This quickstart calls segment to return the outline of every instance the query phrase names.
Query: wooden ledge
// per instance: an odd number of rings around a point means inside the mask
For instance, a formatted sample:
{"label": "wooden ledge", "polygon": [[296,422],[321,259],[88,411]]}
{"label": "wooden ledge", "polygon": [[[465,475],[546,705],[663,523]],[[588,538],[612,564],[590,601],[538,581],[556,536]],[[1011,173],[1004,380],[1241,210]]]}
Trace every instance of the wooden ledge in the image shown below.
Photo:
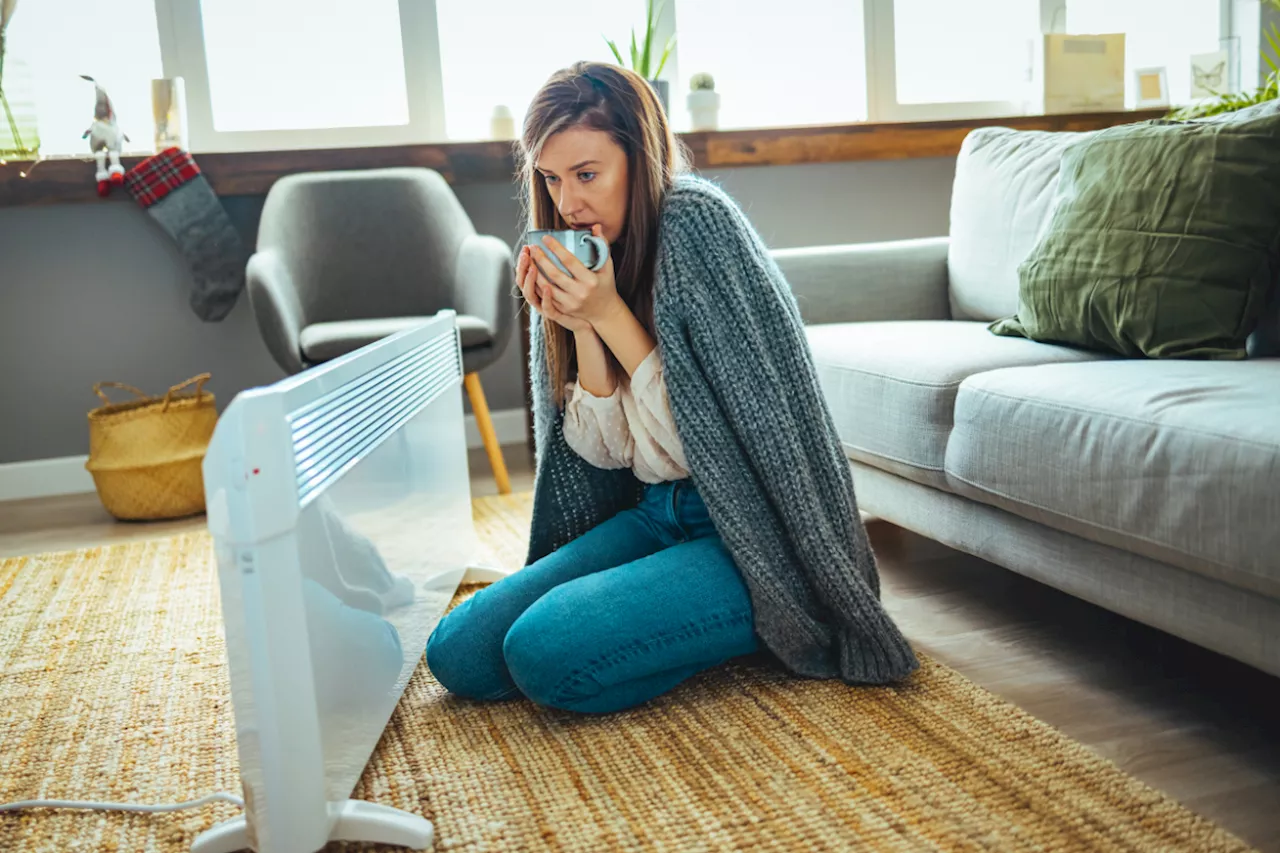
{"label": "wooden ledge", "polygon": [[[956,156],[966,135],[977,127],[1000,126],[1024,130],[1085,131],[1162,117],[1166,109],[1101,113],[1003,117],[949,121],[860,124],[720,131],[681,134],[698,170],[732,167]],[[515,166],[512,142],[481,141],[473,142],[337,149],[196,154],[200,167],[218,195],[261,195],[279,178],[289,173],[398,166],[416,166],[437,169],[451,184],[512,181]],[[0,169],[0,207],[76,202],[98,202],[91,159],[54,159],[37,164],[29,178],[18,177],[31,164],[12,161]],[[125,157],[126,170],[144,158]],[[119,189],[111,197],[118,200],[127,196]]]}

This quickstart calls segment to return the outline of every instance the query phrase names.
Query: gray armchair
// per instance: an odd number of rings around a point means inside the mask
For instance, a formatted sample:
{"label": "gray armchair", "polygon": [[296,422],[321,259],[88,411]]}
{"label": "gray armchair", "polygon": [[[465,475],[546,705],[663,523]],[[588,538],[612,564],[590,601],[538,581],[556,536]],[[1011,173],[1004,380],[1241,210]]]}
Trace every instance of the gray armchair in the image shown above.
{"label": "gray armchair", "polygon": [[262,213],[256,249],[247,266],[247,289],[258,327],[270,353],[285,372],[296,373],[419,323],[445,308],[457,311],[468,393],[500,491],[510,492],[509,479],[476,372],[500,358],[511,336],[516,307],[510,247],[497,237],[478,235],[456,196],[438,172],[422,168],[391,168],[377,170],[306,173],[283,177],[271,187]]}

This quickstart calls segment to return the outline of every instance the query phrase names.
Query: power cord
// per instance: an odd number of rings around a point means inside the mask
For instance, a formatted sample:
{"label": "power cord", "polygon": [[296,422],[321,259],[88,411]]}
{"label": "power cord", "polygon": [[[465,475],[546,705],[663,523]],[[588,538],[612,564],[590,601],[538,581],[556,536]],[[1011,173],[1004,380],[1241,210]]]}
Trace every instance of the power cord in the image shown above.
{"label": "power cord", "polygon": [[236,795],[225,792],[219,792],[194,800],[175,804],[155,805],[59,800],[27,800],[0,805],[0,812],[32,808],[57,808],[102,810],[151,813],[176,811],[199,807],[209,803],[221,801],[244,807],[244,801]]}

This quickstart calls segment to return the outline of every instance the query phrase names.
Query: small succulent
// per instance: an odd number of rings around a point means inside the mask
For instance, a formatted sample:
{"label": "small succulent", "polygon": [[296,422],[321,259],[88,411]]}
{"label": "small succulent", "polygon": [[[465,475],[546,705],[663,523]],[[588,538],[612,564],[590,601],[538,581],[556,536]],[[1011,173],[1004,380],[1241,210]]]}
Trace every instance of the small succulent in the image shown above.
{"label": "small succulent", "polygon": [[715,83],[713,76],[708,73],[697,73],[691,77],[689,83],[691,91],[714,91]]}

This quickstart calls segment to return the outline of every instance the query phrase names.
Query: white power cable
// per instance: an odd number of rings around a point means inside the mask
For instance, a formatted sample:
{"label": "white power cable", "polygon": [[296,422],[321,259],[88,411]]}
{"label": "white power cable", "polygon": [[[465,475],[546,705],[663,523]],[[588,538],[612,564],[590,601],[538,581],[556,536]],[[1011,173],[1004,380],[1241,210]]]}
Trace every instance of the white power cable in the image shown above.
{"label": "white power cable", "polygon": [[219,801],[231,803],[237,806],[244,807],[244,801],[236,795],[225,792],[218,792],[195,800],[174,804],[155,805],[61,800],[27,800],[0,805],[0,812],[32,808],[59,808],[101,810],[154,813],[159,812],[169,812],[194,808],[210,803]]}

